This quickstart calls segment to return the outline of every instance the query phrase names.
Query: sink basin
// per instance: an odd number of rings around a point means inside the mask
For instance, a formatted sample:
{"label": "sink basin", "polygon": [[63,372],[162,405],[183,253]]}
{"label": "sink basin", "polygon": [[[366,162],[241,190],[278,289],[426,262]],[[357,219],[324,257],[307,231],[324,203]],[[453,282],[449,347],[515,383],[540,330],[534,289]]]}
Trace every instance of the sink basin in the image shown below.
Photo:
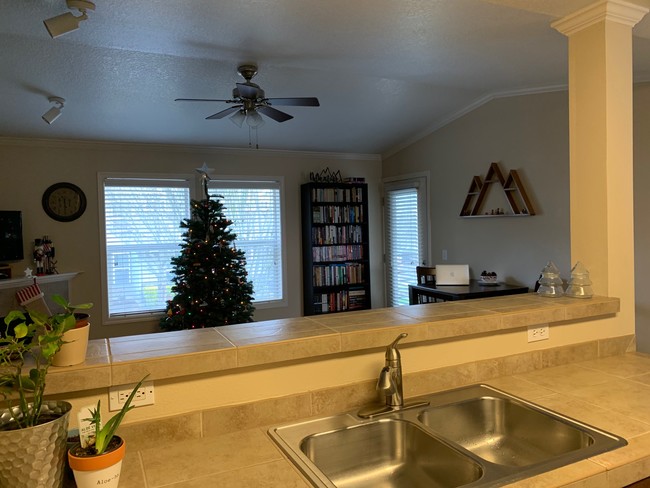
{"label": "sink basin", "polygon": [[268,430],[271,437],[314,486],[321,488],[384,488],[407,487],[447,488],[456,487],[475,488],[496,487],[588,458],[628,444],[623,438],[564,416],[487,385],[475,385],[420,397],[418,407],[389,412],[373,419],[360,418],[355,412],[274,427]]}
{"label": "sink basin", "polygon": [[374,488],[379,487],[392,488],[459,487],[479,479],[482,474],[482,468],[476,462],[428,434],[411,422],[401,420],[383,419],[338,430],[309,436],[302,441],[301,450],[311,461],[337,487]]}
{"label": "sink basin", "polygon": [[420,413],[419,420],[439,434],[492,463],[511,466],[527,466],[591,446],[594,442],[594,438],[586,432],[542,411],[538,411],[507,398],[498,398],[487,396],[427,410]]}

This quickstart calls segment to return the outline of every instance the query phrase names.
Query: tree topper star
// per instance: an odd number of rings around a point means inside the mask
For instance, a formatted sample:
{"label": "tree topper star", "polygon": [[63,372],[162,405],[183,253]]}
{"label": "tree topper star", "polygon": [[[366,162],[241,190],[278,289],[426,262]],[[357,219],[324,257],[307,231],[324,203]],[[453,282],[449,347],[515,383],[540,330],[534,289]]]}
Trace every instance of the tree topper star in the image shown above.
{"label": "tree topper star", "polygon": [[214,171],[214,169],[208,167],[206,163],[204,162],[201,168],[196,168],[196,170],[201,176],[204,193],[206,199],[209,199],[208,187],[208,183],[211,179],[208,173]]}

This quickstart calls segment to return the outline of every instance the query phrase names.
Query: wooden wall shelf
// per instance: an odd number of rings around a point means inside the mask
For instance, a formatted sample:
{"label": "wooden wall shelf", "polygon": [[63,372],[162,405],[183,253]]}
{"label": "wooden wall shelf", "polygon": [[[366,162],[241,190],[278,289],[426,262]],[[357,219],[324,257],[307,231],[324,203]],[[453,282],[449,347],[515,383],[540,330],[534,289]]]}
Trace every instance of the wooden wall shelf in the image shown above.
{"label": "wooden wall shelf", "polygon": [[[531,216],[536,214],[523,184],[516,170],[511,170],[506,178],[504,177],[497,162],[492,162],[484,180],[479,176],[474,176],[471,183],[460,214],[461,217],[497,217],[520,216]],[[511,213],[497,214],[492,214],[482,213],[482,208],[487,194],[493,183],[499,183],[502,190],[508,202]]]}

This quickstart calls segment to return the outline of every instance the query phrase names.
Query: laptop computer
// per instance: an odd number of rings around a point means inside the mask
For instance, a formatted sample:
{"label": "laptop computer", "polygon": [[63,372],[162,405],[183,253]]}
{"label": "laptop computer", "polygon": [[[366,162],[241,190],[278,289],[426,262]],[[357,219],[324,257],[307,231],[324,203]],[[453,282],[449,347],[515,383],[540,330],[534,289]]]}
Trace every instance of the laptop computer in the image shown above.
{"label": "laptop computer", "polygon": [[469,285],[469,265],[440,265],[436,264],[436,285]]}

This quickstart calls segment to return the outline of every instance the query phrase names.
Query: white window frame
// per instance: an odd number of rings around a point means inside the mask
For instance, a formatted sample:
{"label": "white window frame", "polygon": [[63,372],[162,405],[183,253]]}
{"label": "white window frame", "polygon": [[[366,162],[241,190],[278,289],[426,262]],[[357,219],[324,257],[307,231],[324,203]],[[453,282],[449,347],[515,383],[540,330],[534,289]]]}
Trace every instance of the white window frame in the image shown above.
{"label": "white window frame", "polygon": [[382,180],[383,214],[384,232],[383,247],[384,261],[385,291],[385,303],[390,307],[389,298],[390,290],[388,276],[389,272],[388,267],[388,240],[387,211],[385,201],[387,191],[411,188],[418,188],[418,228],[420,237],[419,248],[419,263],[414,263],[413,272],[413,283],[416,283],[415,266],[420,265],[430,265],[431,261],[430,250],[431,228],[430,222],[429,199],[429,186],[430,172],[417,173],[386,178]]}
{"label": "white window frame", "polygon": [[[162,184],[166,183],[170,186],[181,186],[189,188],[189,200],[196,199],[197,187],[196,176],[191,174],[129,173],[119,173],[98,173],[98,208],[101,263],[101,270],[102,320],[104,324],[116,324],[149,321],[153,318],[160,318],[164,310],[109,316],[108,303],[108,284],[106,233],[104,188],[106,180],[131,184],[140,183],[153,186],[157,180]],[[183,240],[179,240],[180,245]]]}
{"label": "white window frame", "polygon": [[[280,228],[281,236],[280,240],[282,264],[281,267],[282,279],[281,288],[282,298],[275,300],[260,301],[254,300],[253,303],[256,309],[267,309],[284,307],[288,306],[287,262],[286,249],[286,221],[285,200],[284,177],[280,176],[245,176],[233,175],[229,176],[219,175],[218,177],[212,178],[208,185],[209,191],[212,194],[213,189],[219,186],[236,188],[240,186],[249,187],[253,186],[257,183],[261,183],[267,188],[269,183],[276,183],[279,189],[280,205]],[[228,217],[228,203],[224,200],[225,213]]]}

